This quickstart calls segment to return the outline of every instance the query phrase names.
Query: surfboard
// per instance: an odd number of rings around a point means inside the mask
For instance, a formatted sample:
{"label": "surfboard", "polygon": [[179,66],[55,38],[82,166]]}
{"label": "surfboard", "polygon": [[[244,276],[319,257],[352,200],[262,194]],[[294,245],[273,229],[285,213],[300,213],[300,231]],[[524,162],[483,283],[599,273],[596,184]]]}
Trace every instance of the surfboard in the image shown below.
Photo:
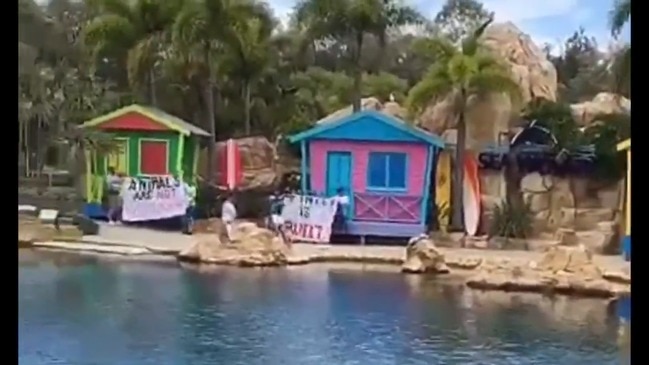
{"label": "surfboard", "polygon": [[435,181],[436,186],[435,197],[435,201],[437,209],[437,219],[439,228],[442,232],[446,232],[448,228],[450,219],[451,180],[451,156],[448,152],[442,151],[438,157]]}
{"label": "surfboard", "polygon": [[478,171],[478,163],[475,157],[471,154],[468,151],[464,159],[464,170],[463,193],[463,210],[464,222],[466,233],[470,236],[475,236],[479,227],[481,205],[480,186]]}

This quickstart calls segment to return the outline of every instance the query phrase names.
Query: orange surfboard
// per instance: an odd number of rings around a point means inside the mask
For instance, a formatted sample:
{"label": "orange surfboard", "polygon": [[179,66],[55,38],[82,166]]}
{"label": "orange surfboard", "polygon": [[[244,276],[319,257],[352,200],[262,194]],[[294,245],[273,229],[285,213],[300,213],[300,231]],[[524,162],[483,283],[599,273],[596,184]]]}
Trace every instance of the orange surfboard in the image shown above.
{"label": "orange surfboard", "polygon": [[470,236],[475,236],[479,227],[481,207],[480,184],[478,169],[478,162],[473,154],[472,154],[467,151],[464,160],[463,202],[463,208],[464,222],[466,233]]}

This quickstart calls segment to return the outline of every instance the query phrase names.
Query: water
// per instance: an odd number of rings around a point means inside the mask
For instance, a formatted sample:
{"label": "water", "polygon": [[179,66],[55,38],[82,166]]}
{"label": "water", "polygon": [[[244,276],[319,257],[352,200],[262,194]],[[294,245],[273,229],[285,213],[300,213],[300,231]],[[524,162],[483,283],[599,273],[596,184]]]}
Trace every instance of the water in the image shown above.
{"label": "water", "polygon": [[19,363],[27,365],[63,364],[70,365],[212,365],[217,364],[238,365],[353,365],[433,364],[492,365],[508,364],[599,365],[627,363],[628,347],[619,344],[618,321],[615,309],[602,300],[573,300],[562,297],[551,299],[529,294],[484,293],[465,289],[460,284],[435,282],[430,279],[384,272],[362,272],[312,267],[264,270],[224,268],[207,273],[179,268],[174,264],[160,265],[92,260],[73,263],[40,257],[21,251],[19,271]]}

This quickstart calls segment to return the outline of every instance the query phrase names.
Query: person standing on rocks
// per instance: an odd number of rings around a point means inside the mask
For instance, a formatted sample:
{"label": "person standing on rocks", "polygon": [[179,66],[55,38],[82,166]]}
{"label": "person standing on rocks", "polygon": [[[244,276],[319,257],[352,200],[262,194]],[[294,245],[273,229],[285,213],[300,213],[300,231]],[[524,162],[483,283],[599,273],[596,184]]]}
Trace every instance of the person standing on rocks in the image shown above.
{"label": "person standing on rocks", "polygon": [[115,168],[111,166],[107,170],[106,185],[108,210],[107,215],[108,223],[112,225],[119,221],[119,211],[121,207],[121,193],[124,180],[121,174],[116,173]]}
{"label": "person standing on rocks", "polygon": [[232,238],[233,225],[237,216],[237,211],[235,205],[235,197],[233,191],[228,191],[226,198],[222,206],[221,215],[222,222],[225,227],[228,238],[231,240]]}

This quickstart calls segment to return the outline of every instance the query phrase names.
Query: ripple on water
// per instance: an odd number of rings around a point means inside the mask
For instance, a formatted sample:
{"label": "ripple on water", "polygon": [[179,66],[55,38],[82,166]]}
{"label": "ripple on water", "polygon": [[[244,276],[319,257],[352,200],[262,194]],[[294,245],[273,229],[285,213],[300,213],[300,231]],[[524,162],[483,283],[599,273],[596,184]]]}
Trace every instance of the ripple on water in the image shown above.
{"label": "ripple on water", "polygon": [[170,365],[238,365],[301,365],[484,364],[603,365],[620,363],[620,350],[616,343],[618,323],[604,302],[590,300],[574,300],[560,297],[552,299],[535,295],[474,292],[457,285],[437,283],[428,279],[413,280],[395,273],[283,269],[263,270],[226,269],[203,273],[166,266],[94,262],[55,267],[47,262],[19,267],[19,363],[29,365],[71,364]]}

